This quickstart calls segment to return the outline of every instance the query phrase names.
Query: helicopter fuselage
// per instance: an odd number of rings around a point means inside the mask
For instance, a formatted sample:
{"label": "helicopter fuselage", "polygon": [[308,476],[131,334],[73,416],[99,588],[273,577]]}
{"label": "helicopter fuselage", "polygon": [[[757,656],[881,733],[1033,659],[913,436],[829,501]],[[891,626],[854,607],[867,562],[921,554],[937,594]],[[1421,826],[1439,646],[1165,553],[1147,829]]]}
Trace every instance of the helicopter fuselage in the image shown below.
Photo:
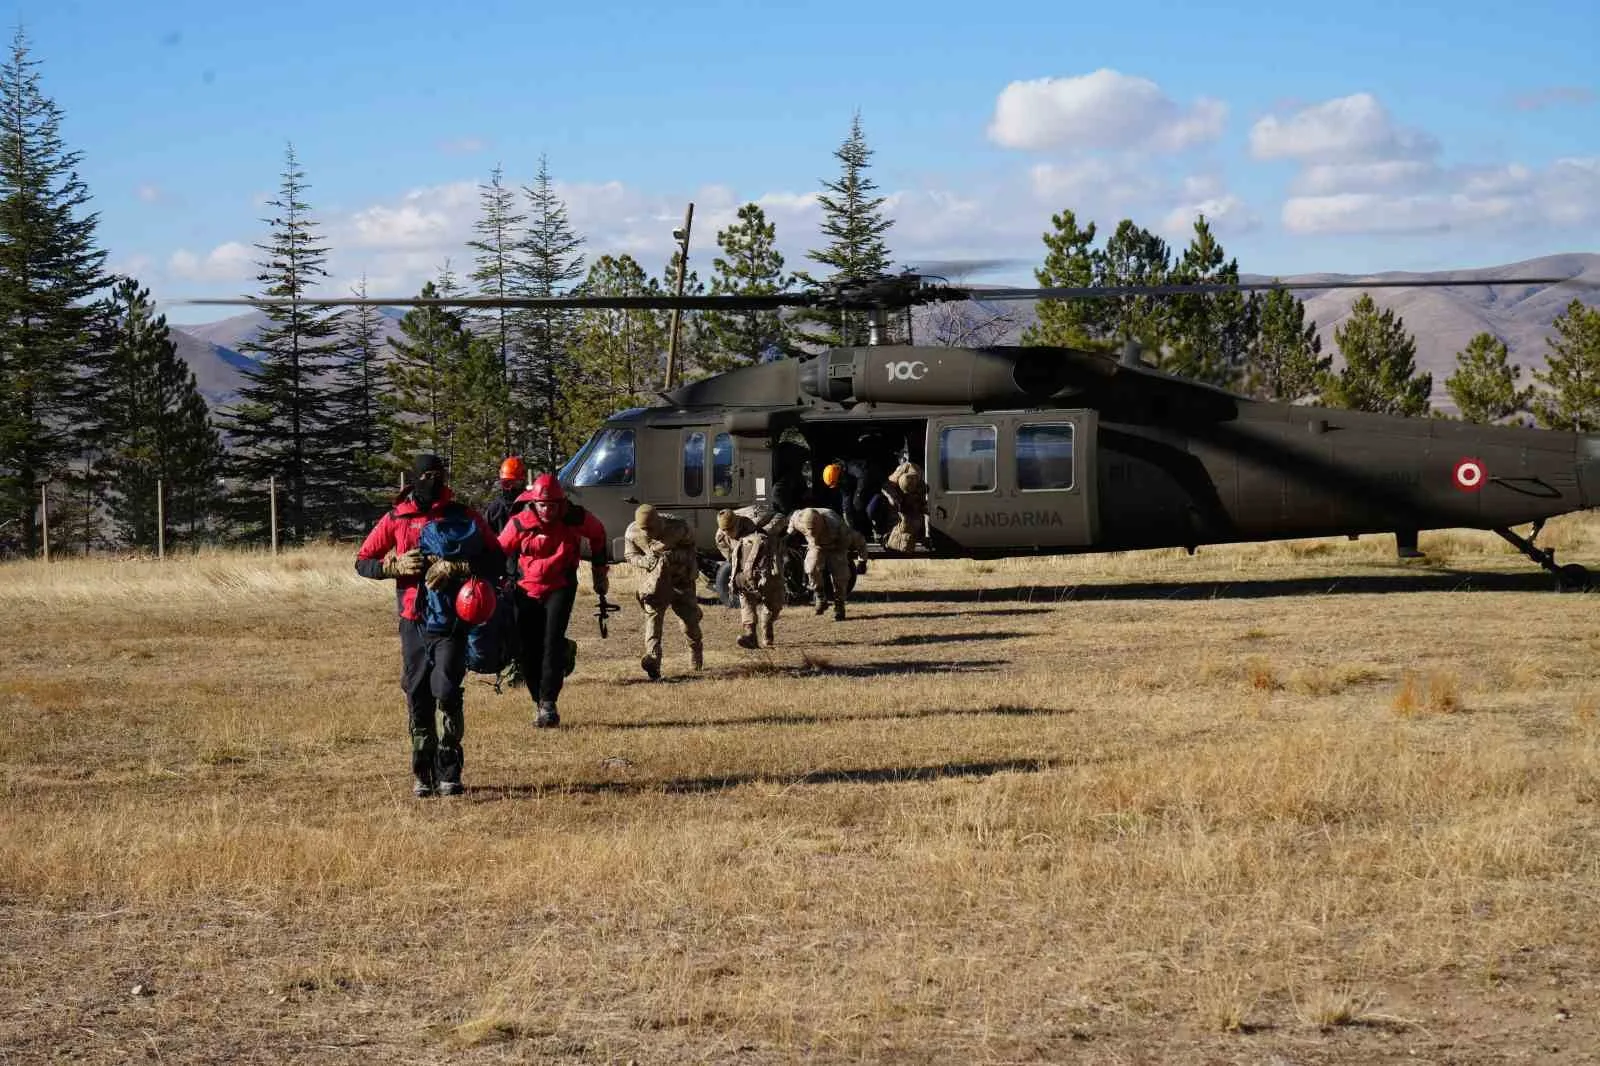
{"label": "helicopter fuselage", "polygon": [[690,521],[704,554],[713,554],[716,511],[773,499],[786,462],[808,505],[840,507],[839,496],[821,483],[825,463],[851,460],[882,471],[903,456],[924,467],[929,491],[929,555],[978,558],[1213,544],[1445,528],[1503,529],[1600,504],[1600,436],[1399,416],[1252,400],[1095,353],[1053,348],[964,349],[875,346],[759,365],[684,386],[659,405],[614,414],[561,473],[573,497],[596,512],[617,544],[638,503],[649,501]]}

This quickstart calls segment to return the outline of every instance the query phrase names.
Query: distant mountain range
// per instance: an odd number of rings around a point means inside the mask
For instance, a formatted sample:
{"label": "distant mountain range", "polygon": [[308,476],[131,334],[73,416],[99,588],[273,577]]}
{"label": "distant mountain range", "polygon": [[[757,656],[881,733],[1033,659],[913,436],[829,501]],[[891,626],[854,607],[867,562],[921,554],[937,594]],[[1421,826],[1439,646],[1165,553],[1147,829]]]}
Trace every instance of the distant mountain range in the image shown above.
{"label": "distant mountain range", "polygon": [[[1283,281],[1345,283],[1367,280],[1404,280],[1452,277],[1483,280],[1536,276],[1572,277],[1581,284],[1546,285],[1498,284],[1488,286],[1376,290],[1371,293],[1378,306],[1395,310],[1417,342],[1417,368],[1433,373],[1433,405],[1453,410],[1443,384],[1454,369],[1456,356],[1478,332],[1489,332],[1506,343],[1513,361],[1524,368],[1523,380],[1528,383],[1534,370],[1544,368],[1553,321],[1574,298],[1592,306],[1600,306],[1600,253],[1569,253],[1481,269],[1424,273],[1395,272],[1373,275],[1314,274],[1285,277]],[[174,326],[171,331],[178,351],[194,370],[201,393],[214,408],[233,402],[254,360],[238,350],[254,338],[267,318],[262,312],[251,312],[201,325]],[[1345,321],[1361,289],[1301,292],[1309,319],[1316,321],[1325,352],[1337,353],[1332,332]],[[1000,343],[1014,343],[1034,320],[1033,303],[1017,302],[1012,325]],[[404,311],[383,307],[380,321],[385,337],[401,337],[397,324]],[[1253,275],[1246,280],[1271,280]],[[918,333],[927,332],[919,321]]]}

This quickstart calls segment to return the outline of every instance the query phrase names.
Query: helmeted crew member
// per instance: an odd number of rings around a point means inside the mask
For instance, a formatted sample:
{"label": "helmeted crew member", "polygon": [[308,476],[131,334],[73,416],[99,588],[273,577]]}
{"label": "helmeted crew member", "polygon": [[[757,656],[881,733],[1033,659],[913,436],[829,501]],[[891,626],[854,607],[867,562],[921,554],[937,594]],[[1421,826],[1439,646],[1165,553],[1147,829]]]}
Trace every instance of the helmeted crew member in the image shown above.
{"label": "helmeted crew member", "polygon": [[845,619],[852,558],[859,557],[864,563],[866,556],[866,538],[849,526],[837,512],[823,508],[803,508],[788,517],[788,530],[803,535],[807,544],[804,568],[815,595],[815,613],[821,615],[827,610],[831,590],[834,618],[838,622]]}
{"label": "helmeted crew member", "polygon": [[778,512],[786,514],[799,510],[810,502],[810,487],[807,483],[803,469],[809,452],[806,447],[791,440],[781,440],[776,444],[773,454],[773,480],[771,494],[771,503]]}
{"label": "helmeted crew member", "polygon": [[527,488],[526,467],[519,456],[510,456],[503,461],[499,470],[498,490],[482,510],[496,536],[502,531],[514,512],[519,509],[518,498]]}
{"label": "helmeted crew member", "polygon": [[[438,589],[471,573],[496,582],[504,572],[504,555],[484,516],[454,500],[439,456],[425,453],[416,456],[411,486],[400,493],[391,509],[368,534],[357,553],[356,569],[362,576],[375,579],[395,578],[402,660],[402,687],[406,695],[415,796],[458,795],[462,792],[466,642],[465,627],[456,626],[444,633],[429,633],[423,621],[423,586]],[[465,515],[475,520],[482,531],[481,548],[470,561],[425,560],[419,545],[423,528],[432,520]]]}
{"label": "helmeted crew member", "polygon": [[742,633],[736,643],[743,648],[771,647],[774,642],[774,626],[787,597],[781,566],[784,554],[783,542],[787,527],[785,516],[758,504],[733,510],[725,509],[718,513],[716,541],[719,550],[732,568],[731,584],[740,595]]}
{"label": "helmeted crew member", "polygon": [[581,541],[589,543],[592,580],[597,597],[609,592],[607,534],[598,517],[568,501],[556,475],[542,472],[515,502],[526,509],[516,511],[500,534],[500,547],[517,561],[519,572],[514,588],[517,624],[519,632],[518,667],[537,708],[534,726],[545,729],[560,725],[557,701],[564,681],[567,652],[566,633],[577,591]]}
{"label": "helmeted crew member", "polygon": [[651,680],[659,679],[662,660],[662,639],[664,612],[670,608],[677,617],[689,644],[693,669],[700,670],[703,666],[702,612],[696,598],[697,556],[694,535],[682,518],[657,511],[653,505],[643,504],[636,509],[634,522],[628,526],[624,536],[625,560],[642,571],[637,597],[644,615],[645,652],[640,665]]}
{"label": "helmeted crew member", "polygon": [[892,471],[882,489],[882,495],[897,514],[897,520],[885,539],[885,546],[895,552],[911,552],[927,541],[928,489],[923,473],[918,465],[906,458]]}

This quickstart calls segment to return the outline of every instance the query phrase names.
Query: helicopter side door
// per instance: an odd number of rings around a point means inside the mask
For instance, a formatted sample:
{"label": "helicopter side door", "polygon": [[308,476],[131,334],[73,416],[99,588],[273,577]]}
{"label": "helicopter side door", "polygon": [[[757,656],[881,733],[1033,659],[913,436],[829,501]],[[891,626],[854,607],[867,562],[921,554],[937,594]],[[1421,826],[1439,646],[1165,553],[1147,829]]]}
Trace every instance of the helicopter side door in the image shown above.
{"label": "helicopter side door", "polygon": [[739,464],[735,437],[724,429],[714,426],[692,426],[681,428],[678,447],[679,469],[675,479],[677,491],[673,509],[696,529],[697,541],[707,543],[714,537],[716,511],[726,507],[736,507],[745,496],[742,471]]}
{"label": "helicopter side door", "polygon": [[1089,410],[1000,412],[930,418],[927,441],[930,529],[936,549],[979,553],[1092,546],[1095,534],[1093,451],[1096,414]]}

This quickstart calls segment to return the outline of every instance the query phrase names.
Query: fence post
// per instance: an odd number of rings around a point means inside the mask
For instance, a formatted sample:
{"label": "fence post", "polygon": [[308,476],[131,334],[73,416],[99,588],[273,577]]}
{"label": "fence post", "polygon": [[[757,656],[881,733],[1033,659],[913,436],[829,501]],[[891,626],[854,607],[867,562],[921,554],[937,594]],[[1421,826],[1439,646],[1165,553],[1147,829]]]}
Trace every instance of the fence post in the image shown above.
{"label": "fence post", "polygon": [[163,480],[158,478],[156,483],[157,505],[157,537],[158,559],[164,559],[164,501]]}
{"label": "fence post", "polygon": [[271,553],[275,556],[278,552],[278,538],[277,515],[275,476],[269,476],[270,539],[271,547]]}

